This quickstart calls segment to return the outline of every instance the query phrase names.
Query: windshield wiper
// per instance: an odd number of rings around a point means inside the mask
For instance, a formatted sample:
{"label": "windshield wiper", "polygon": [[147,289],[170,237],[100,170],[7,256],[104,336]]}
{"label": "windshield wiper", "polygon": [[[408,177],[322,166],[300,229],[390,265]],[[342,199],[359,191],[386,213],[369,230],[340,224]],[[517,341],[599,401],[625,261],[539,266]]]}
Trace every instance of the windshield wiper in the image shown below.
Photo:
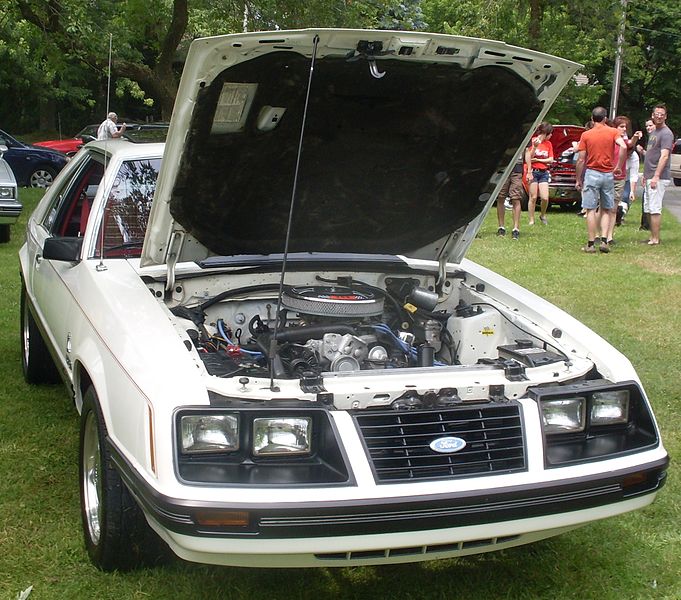
{"label": "windshield wiper", "polygon": [[120,244],[112,246],[104,246],[104,252],[112,251],[116,250],[134,248],[139,248],[143,246],[143,241],[130,241],[132,242],[127,242]]}

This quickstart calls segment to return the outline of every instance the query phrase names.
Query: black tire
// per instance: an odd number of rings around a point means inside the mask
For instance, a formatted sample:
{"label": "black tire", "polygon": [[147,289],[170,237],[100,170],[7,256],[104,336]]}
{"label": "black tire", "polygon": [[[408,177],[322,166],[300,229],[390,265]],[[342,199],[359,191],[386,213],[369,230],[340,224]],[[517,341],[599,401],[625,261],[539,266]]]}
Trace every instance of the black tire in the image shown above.
{"label": "black tire", "polygon": [[25,287],[22,283],[21,296],[20,329],[22,369],[25,380],[31,384],[47,384],[60,382],[60,377],[57,368],[46,344],[31,312]]}
{"label": "black tire", "polygon": [[527,211],[528,209],[529,200],[529,196],[527,192],[523,189],[523,192],[521,200],[521,210],[523,211]]}
{"label": "black tire", "polygon": [[34,188],[46,188],[51,186],[56,176],[56,172],[53,168],[45,166],[40,166],[32,172],[28,179],[28,186]]}
{"label": "black tire", "polygon": [[681,178],[673,178],[673,179],[675,186],[681,187]]}
{"label": "black tire", "polygon": [[93,564],[103,571],[127,571],[143,565],[159,564],[168,557],[168,549],[149,526],[142,512],[122,480],[113,463],[106,441],[107,433],[95,390],[91,385],[85,392],[81,415],[79,453],[79,480],[82,524],[86,549]]}
{"label": "black tire", "polygon": [[0,227],[0,243],[6,243],[10,241],[10,225],[8,224],[1,224]]}

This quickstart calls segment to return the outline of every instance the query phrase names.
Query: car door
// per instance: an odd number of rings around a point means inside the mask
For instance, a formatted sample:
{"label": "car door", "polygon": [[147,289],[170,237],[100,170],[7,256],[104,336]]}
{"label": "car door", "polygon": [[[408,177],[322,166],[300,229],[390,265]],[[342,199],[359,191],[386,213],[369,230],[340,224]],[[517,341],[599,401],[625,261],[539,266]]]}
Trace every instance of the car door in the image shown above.
{"label": "car door", "polygon": [[70,175],[52,196],[52,201],[40,219],[29,223],[27,238],[29,258],[32,262],[30,289],[34,298],[34,307],[46,329],[45,334],[56,353],[56,359],[71,370],[69,325],[74,312],[80,310],[75,300],[72,290],[78,284],[79,272],[86,267],[82,261],[69,261],[44,259],[43,251],[46,240],[51,237],[82,239],[90,214],[91,204],[104,171],[103,157],[94,153],[85,153],[70,171]]}

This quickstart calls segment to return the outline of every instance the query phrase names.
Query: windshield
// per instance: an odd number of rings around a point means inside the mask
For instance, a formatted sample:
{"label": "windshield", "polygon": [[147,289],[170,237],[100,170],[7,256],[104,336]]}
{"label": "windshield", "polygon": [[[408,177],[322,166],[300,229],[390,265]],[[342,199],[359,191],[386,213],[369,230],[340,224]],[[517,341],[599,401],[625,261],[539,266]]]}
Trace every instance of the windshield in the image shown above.
{"label": "windshield", "polygon": [[101,226],[97,238],[97,248],[94,256],[100,257],[102,247],[104,258],[124,258],[140,256],[145,235],[161,159],[157,158],[123,162],[107,199]]}

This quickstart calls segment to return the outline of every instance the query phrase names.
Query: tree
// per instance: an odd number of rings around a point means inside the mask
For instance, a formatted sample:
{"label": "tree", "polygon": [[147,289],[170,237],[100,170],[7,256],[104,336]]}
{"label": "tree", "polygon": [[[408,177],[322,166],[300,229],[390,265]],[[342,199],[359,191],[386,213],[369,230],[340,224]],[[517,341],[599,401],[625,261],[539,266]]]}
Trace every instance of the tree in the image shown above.
{"label": "tree", "polygon": [[587,4],[574,0],[567,2],[556,0],[462,0],[454,4],[447,0],[422,0],[424,16],[431,30],[460,35],[466,35],[501,40],[513,45],[531,48],[566,58],[585,65],[581,72],[588,79],[588,85],[577,85],[576,81],[570,82],[553,107],[549,115],[552,122],[581,123],[587,119],[592,107],[598,104],[606,91],[596,75],[605,57],[609,55],[614,47],[614,36],[616,17],[610,7],[610,0],[594,0]]}
{"label": "tree", "polygon": [[83,16],[88,7],[76,6],[73,12],[65,10],[58,1],[30,3],[26,1],[6,3],[0,10],[0,84],[1,91],[0,114],[11,123],[21,123],[35,116],[35,106],[41,107],[41,121],[54,120],[54,105],[66,98],[77,111],[87,110],[91,105],[91,91],[97,80],[89,70],[83,68],[83,57],[72,40],[89,35],[89,31],[80,28],[80,23],[89,20]]}
{"label": "tree", "polygon": [[[296,0],[235,0],[218,3],[208,0],[89,0],[8,0],[0,9],[0,30],[6,43],[0,43],[0,56],[9,60],[0,67],[7,89],[28,89],[42,108],[41,128],[49,127],[55,112],[47,109],[57,103],[68,105],[80,114],[98,105],[101,117],[106,97],[109,37],[113,34],[112,82],[117,105],[136,106],[139,114],[145,106],[163,119],[169,119],[172,110],[183,59],[190,42],[194,37],[251,30],[310,27],[366,27],[417,28],[423,26],[418,0],[404,0],[394,4],[384,0],[312,0],[303,3]],[[25,122],[30,118],[27,112],[16,121]],[[12,109],[0,105],[0,116]],[[19,71],[21,77],[11,77]]]}
{"label": "tree", "polygon": [[[588,85],[569,84],[550,113],[551,120],[582,123],[596,104],[609,105],[616,35],[621,9],[619,0],[458,0],[284,0],[15,0],[5,0],[0,7],[0,117],[8,128],[53,128],[57,115],[79,128],[83,121],[103,116],[106,100],[109,35],[113,34],[112,92],[116,111],[138,117],[169,118],[184,57],[192,38],[234,32],[309,27],[373,27],[395,29],[424,29],[456,34],[503,40],[510,44],[529,47],[581,62]],[[681,12],[677,5],[666,0],[629,0],[620,107],[639,122],[653,101],[666,100],[672,120],[678,117],[681,107],[676,71],[681,47]],[[23,100],[17,109],[15,98]]]}
{"label": "tree", "polygon": [[[141,20],[144,30],[143,34],[152,34],[151,39],[156,43],[151,45],[149,55],[145,61],[144,53],[140,50],[129,58],[124,57],[118,58],[114,61],[114,70],[119,74],[137,83],[145,92],[156,100],[160,106],[161,118],[169,121],[177,90],[177,79],[176,72],[173,67],[176,53],[186,31],[188,23],[188,0],[173,0],[172,15],[166,28],[152,26],[158,23]],[[137,12],[148,11],[149,5],[146,1],[143,7],[134,2],[129,2]],[[131,34],[130,39],[136,39]]]}
{"label": "tree", "polygon": [[627,11],[625,44],[620,101],[621,113],[630,115],[640,128],[645,119],[649,117],[653,106],[659,102],[664,102],[668,105],[669,124],[677,134],[681,133],[681,89],[678,84],[678,65],[681,58],[681,10],[678,5],[657,0],[649,0],[645,4],[638,2],[629,2]]}

